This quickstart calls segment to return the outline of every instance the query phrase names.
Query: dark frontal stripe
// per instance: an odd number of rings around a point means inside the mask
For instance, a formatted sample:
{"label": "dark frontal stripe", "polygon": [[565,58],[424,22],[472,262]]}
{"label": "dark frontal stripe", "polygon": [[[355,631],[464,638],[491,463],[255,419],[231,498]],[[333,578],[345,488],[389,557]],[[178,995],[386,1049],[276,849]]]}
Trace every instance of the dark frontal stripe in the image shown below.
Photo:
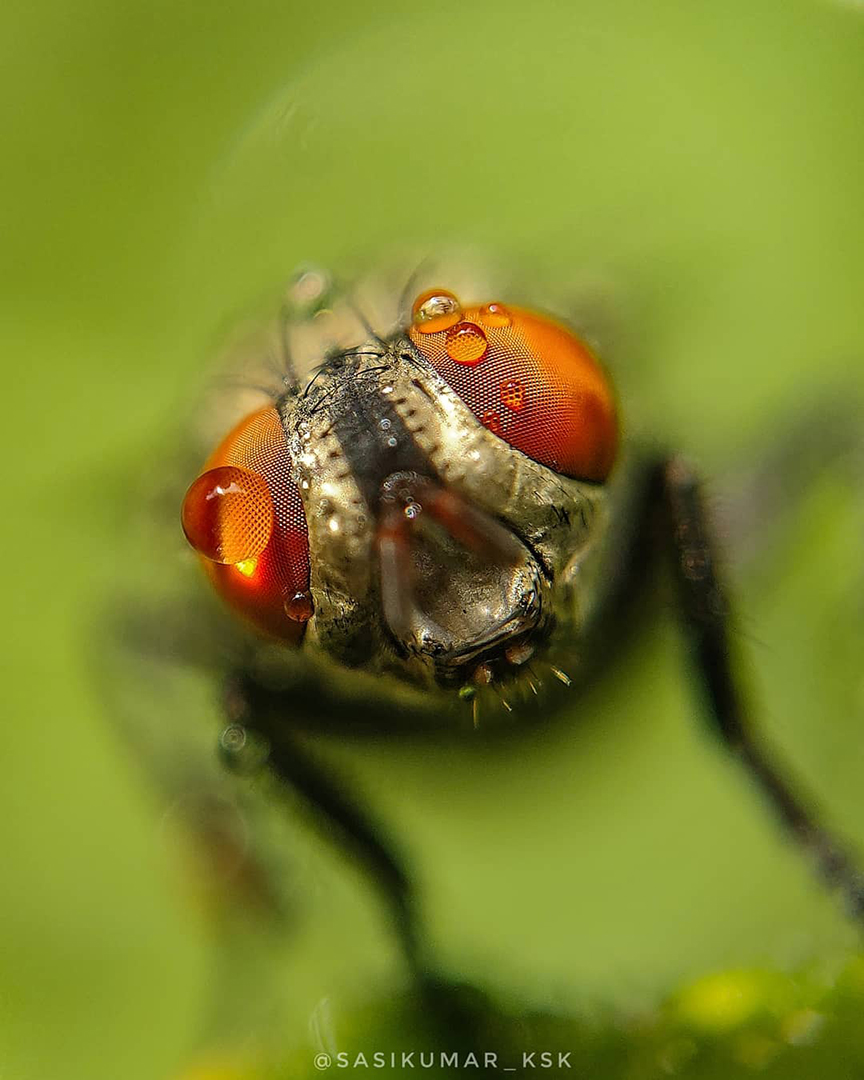
{"label": "dark frontal stripe", "polygon": [[377,514],[382,483],[391,473],[405,471],[433,475],[428,460],[417,447],[412,436],[395,410],[390,397],[380,392],[387,379],[377,371],[365,371],[346,366],[333,372],[333,382],[329,388],[328,413],[332,428],[359,488],[371,510]]}

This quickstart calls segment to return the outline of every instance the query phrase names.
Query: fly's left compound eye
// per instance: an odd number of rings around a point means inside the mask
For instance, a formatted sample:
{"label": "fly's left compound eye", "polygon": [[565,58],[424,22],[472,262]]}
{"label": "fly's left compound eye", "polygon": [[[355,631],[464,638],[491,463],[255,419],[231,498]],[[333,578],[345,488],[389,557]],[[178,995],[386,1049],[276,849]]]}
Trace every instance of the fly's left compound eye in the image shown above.
{"label": "fly's left compound eye", "polygon": [[232,431],[206,463],[205,470],[187,490],[182,509],[182,523],[186,537],[202,558],[202,562],[217,591],[241,615],[267,633],[292,643],[298,642],[313,611],[309,587],[309,548],[307,524],[299,491],[290,477],[291,462],[282,423],[276,409],[270,406],[247,417]]}
{"label": "fly's left compound eye", "polygon": [[567,328],[549,317],[497,302],[463,308],[456,296],[444,289],[432,289],[420,295],[414,303],[409,334],[411,341],[487,428],[532,459],[572,478],[595,481],[605,480],[614,463],[619,441],[613,393],[603,370],[586,345]]}

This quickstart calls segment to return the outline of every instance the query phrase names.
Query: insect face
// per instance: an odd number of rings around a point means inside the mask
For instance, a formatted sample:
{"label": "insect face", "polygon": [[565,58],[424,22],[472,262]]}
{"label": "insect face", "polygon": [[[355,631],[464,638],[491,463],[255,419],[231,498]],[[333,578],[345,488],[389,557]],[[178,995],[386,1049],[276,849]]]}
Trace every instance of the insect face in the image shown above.
{"label": "insect face", "polygon": [[585,345],[566,327],[542,315],[496,302],[466,307],[449,291],[436,288],[417,297],[409,326],[327,358],[309,382],[244,420],[220,445],[186,495],[182,524],[216,588],[233,608],[264,633],[340,665],[403,678],[423,686],[461,688],[512,679],[529,657],[556,636],[578,634],[580,605],[578,568],[603,531],[604,485],[616,455],[617,431],[613,398],[604,373]]}

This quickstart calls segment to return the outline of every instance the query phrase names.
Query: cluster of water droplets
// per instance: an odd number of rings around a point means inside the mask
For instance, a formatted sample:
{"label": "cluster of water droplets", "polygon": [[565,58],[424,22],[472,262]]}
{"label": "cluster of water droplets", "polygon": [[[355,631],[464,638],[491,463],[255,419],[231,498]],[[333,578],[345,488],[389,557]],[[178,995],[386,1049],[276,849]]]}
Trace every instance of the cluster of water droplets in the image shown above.
{"label": "cluster of water droplets", "polygon": [[[420,294],[415,301],[412,310],[412,325],[418,333],[426,335],[445,333],[444,350],[452,362],[471,367],[481,364],[489,356],[489,343],[484,328],[504,329],[513,326],[513,317],[505,305],[499,302],[489,302],[479,309],[478,321],[466,320],[460,300],[446,289],[433,289]],[[515,379],[508,379],[501,382],[499,390],[500,406],[511,412],[519,412],[525,407],[527,395],[524,383]],[[479,419],[493,433],[500,435],[502,431],[501,413],[495,409],[487,409]]]}

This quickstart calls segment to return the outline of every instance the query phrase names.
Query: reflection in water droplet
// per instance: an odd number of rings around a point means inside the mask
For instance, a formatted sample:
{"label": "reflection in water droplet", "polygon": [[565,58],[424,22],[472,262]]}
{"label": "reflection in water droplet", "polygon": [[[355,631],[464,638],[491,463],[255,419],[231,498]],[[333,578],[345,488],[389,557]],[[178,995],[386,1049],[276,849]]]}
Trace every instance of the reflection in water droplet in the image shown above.
{"label": "reflection in water droplet", "polygon": [[457,297],[447,290],[435,288],[425,291],[415,299],[412,309],[412,323],[423,334],[440,332],[456,324],[461,316],[461,306]]}
{"label": "reflection in water droplet", "polygon": [[460,322],[447,332],[445,349],[449,357],[456,362],[467,365],[473,365],[479,363],[486,356],[488,345],[485,335],[480,327],[473,323],[467,322]]}
{"label": "reflection in water droplet", "polygon": [[503,405],[512,411],[517,412],[524,408],[526,395],[524,385],[520,382],[516,380],[508,380],[501,384],[500,393],[500,398]]}
{"label": "reflection in water droplet", "polygon": [[406,518],[410,520],[415,520],[421,513],[423,508],[419,504],[412,502],[405,507],[403,512]]}

